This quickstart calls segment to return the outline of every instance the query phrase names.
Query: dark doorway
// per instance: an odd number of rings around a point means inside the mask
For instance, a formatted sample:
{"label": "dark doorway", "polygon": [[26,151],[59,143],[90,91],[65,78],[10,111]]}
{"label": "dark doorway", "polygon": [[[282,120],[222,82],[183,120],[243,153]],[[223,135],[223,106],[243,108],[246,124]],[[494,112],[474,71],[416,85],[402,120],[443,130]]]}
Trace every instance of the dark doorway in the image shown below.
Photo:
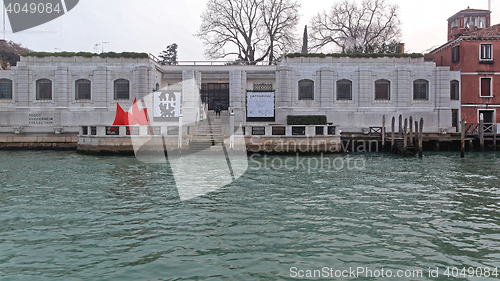
{"label": "dark doorway", "polygon": [[454,127],[456,128],[456,132],[459,132],[459,118],[458,113],[459,113],[458,109],[452,109],[452,127]]}
{"label": "dark doorway", "polygon": [[484,120],[484,124],[490,124],[494,123],[494,111],[490,110],[481,110],[480,109],[479,114],[483,114]]}
{"label": "dark doorway", "polygon": [[491,124],[495,123],[494,122],[494,111],[492,110],[481,110],[480,109],[479,114],[483,114],[484,121],[485,127],[485,133],[492,133],[492,128]]}
{"label": "dark doorway", "polygon": [[228,110],[229,104],[229,83],[203,83],[201,89],[201,98],[203,103],[208,104],[208,110],[215,110],[219,105],[222,110]]}

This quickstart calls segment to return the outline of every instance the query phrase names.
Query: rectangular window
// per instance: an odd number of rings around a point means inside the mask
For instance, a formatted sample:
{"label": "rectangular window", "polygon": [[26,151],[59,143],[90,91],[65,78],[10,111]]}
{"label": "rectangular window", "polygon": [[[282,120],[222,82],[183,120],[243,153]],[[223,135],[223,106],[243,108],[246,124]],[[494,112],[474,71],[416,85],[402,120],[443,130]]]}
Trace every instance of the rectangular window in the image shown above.
{"label": "rectangular window", "polygon": [[481,77],[480,90],[480,96],[483,97],[492,97],[491,84],[492,77]]}
{"label": "rectangular window", "polygon": [[0,99],[12,99],[12,80],[4,79],[0,79]]}
{"label": "rectangular window", "polygon": [[91,98],[91,80],[81,79],[75,82],[75,99],[78,100],[90,100]]}
{"label": "rectangular window", "polygon": [[254,83],[253,86],[253,91],[262,92],[269,92],[273,91],[273,84],[271,83]]}
{"label": "rectangular window", "polygon": [[492,49],[492,44],[480,44],[480,60],[487,61],[491,61],[493,60]]}
{"label": "rectangular window", "polygon": [[450,99],[453,100],[459,100],[459,81],[457,80],[452,80],[450,84]]}
{"label": "rectangular window", "polygon": [[324,127],[322,126],[317,126],[316,129],[316,135],[324,135]]}
{"label": "rectangular window", "polygon": [[459,119],[458,114],[459,113],[458,109],[452,109],[452,127],[455,127],[457,132],[458,132],[459,123]]}
{"label": "rectangular window", "polygon": [[257,126],[259,127],[252,127],[252,135],[265,135],[265,127],[261,126]]}
{"label": "rectangular window", "polygon": [[415,80],[413,84],[413,88],[414,94],[413,92],[414,98],[412,99],[417,100],[428,100],[429,98],[429,83],[427,80],[419,79],[420,80]]}
{"label": "rectangular window", "polygon": [[460,61],[460,46],[456,46],[452,48],[452,63],[456,63]]}
{"label": "rectangular window", "polygon": [[336,133],[336,127],[334,126],[328,126],[328,135],[335,135]]}
{"label": "rectangular window", "polygon": [[390,81],[386,80],[377,80],[375,83],[375,100],[390,100]]}
{"label": "rectangular window", "polygon": [[298,84],[299,88],[299,94],[298,99],[301,100],[314,100],[314,83],[312,80],[304,79],[305,80],[300,80]]}
{"label": "rectangular window", "polygon": [[352,100],[352,83],[350,80],[346,80],[345,79],[337,81],[337,100]]}
{"label": "rectangular window", "polygon": [[272,129],[272,135],[285,135],[286,133],[286,127],[278,126],[280,127],[276,126],[273,126]]}
{"label": "rectangular window", "polygon": [[305,127],[303,126],[299,126],[301,127],[292,127],[292,135],[305,135]]}

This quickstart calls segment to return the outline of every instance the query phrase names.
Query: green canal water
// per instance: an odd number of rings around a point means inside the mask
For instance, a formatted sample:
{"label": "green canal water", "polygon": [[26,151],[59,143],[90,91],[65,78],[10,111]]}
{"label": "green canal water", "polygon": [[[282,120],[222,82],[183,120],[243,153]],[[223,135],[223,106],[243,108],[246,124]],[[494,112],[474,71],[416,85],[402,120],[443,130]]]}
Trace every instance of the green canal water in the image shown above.
{"label": "green canal water", "polygon": [[[458,153],[427,153],[423,159],[403,158],[381,153],[326,156],[341,161],[358,160],[358,169],[340,168],[331,169],[307,168],[291,160],[288,167],[279,167],[289,156],[273,156],[253,158],[246,173],[231,184],[203,196],[186,201],[180,201],[171,170],[160,164],[147,165],[137,161],[134,157],[96,157],[67,152],[40,152],[0,151],[0,280],[293,280],[301,274],[322,270],[342,271],[361,268],[374,271],[389,270],[394,274],[422,270],[423,276],[398,278],[359,276],[329,278],[337,280],[494,280],[500,277],[478,278],[479,269],[500,267],[500,153],[468,154],[465,159],[460,159]],[[454,267],[472,272],[452,278],[451,271]],[[429,269],[436,270],[438,277],[429,277]],[[265,168],[264,164],[274,160],[275,165]],[[315,156],[302,156],[308,161]],[[450,278],[445,275],[448,267]]]}

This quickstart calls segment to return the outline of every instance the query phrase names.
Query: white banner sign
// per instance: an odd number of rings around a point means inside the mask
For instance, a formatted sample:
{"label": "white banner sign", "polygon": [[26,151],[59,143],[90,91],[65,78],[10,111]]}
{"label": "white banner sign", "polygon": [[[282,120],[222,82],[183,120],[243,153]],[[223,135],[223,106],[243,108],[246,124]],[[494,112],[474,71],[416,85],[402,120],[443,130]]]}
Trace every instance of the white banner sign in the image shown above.
{"label": "white banner sign", "polygon": [[154,92],[154,107],[153,118],[175,118],[180,116],[181,104],[181,92]]}
{"label": "white banner sign", "polygon": [[274,92],[247,92],[247,117],[253,118],[256,117],[274,117]]}

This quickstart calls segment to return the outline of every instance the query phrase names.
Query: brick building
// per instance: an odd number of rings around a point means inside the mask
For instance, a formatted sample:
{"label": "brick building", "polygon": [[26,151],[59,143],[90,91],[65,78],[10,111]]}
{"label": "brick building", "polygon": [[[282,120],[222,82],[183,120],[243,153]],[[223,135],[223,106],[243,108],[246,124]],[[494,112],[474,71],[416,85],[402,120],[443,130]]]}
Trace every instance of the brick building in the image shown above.
{"label": "brick building", "polygon": [[481,112],[484,117],[485,123],[495,123],[500,121],[500,79],[500,24],[490,26],[490,11],[484,10],[467,9],[460,12],[448,19],[448,42],[432,51],[437,66],[449,66],[451,70],[460,71],[461,81],[455,80],[450,82],[450,99],[461,99],[461,115],[457,109],[453,111],[454,124],[458,121],[460,115],[469,123],[478,123]]}

